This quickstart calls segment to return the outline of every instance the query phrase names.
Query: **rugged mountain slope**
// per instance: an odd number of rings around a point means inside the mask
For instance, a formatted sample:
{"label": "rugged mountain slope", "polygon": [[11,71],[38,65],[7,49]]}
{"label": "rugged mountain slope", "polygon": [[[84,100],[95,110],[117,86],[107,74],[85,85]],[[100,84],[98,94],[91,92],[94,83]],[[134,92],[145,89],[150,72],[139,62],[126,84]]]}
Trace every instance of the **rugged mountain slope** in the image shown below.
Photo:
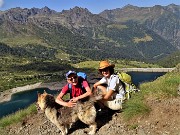
{"label": "rugged mountain slope", "polygon": [[180,64],[180,51],[178,51],[174,53],[158,61],[158,64],[164,67],[175,67],[179,62]]}
{"label": "rugged mountain slope", "polygon": [[119,8],[111,10],[106,10],[100,13],[99,15],[109,20],[118,22],[122,22],[130,20],[132,20],[145,25],[147,28],[152,30],[163,38],[166,39],[176,47],[179,49],[180,49],[180,6],[172,4],[167,6],[162,6],[158,5],[151,7],[137,7],[132,5],[128,5],[122,8]]}
{"label": "rugged mountain slope", "polygon": [[[92,14],[86,9],[75,7],[69,10],[63,10],[62,12],[58,12],[51,10],[47,7],[40,9],[35,8],[29,9],[14,8],[6,11],[0,12],[0,42],[4,43],[13,48],[21,47],[29,52],[33,53],[33,50],[38,50],[39,46],[43,46],[44,50],[53,50],[50,57],[53,58],[63,58],[58,56],[64,54],[72,60],[97,59],[116,58],[118,59],[123,58],[141,60],[150,61],[154,61],[164,57],[172,53],[177,49],[171,45],[168,41],[159,36],[155,33],[142,25],[131,21],[124,23],[118,23],[113,20],[109,20],[104,18],[99,15]],[[31,49],[27,49],[30,44]],[[34,56],[35,52],[32,57],[38,57]],[[42,49],[41,52],[46,53],[42,51]]]}

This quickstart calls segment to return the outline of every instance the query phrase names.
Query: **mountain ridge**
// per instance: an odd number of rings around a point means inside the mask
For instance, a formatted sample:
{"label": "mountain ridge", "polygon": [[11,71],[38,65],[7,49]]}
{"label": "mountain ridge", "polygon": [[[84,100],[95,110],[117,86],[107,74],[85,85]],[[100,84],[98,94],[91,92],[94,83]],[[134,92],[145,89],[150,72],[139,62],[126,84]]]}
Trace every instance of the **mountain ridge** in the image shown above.
{"label": "mountain ridge", "polygon": [[[152,30],[156,33],[162,37],[166,39],[176,47],[179,49],[180,47],[180,40],[179,42],[180,36],[179,34],[180,30],[180,24],[179,26],[180,18],[180,7],[179,5],[171,4],[167,6],[156,5],[152,7],[139,7],[131,5],[128,5],[122,8],[120,8],[112,10],[107,10],[100,13],[99,15],[103,17],[112,21],[121,22],[123,22],[129,20],[133,20],[140,23],[145,25],[147,28]],[[166,27],[168,26],[169,28]]]}
{"label": "mountain ridge", "polygon": [[[16,8],[10,9],[6,11],[0,12],[0,37],[1,35],[0,42],[7,44],[11,46],[25,46],[30,43],[33,44],[40,44],[49,48],[54,48],[58,53],[58,51],[66,53],[70,55],[70,59],[78,60],[89,59],[104,59],[108,58],[144,60],[147,61],[155,61],[158,59],[163,58],[174,52],[178,50],[178,46],[171,43],[176,42],[170,37],[166,39],[166,34],[163,35],[164,32],[159,31],[151,30],[152,25],[149,22],[151,21],[143,21],[146,23],[138,22],[130,18],[126,21],[118,21],[117,16],[116,19],[103,16],[103,13],[97,14],[92,14],[89,10],[85,8],[81,8],[77,6],[69,10],[64,10],[61,12],[57,12],[46,7],[40,9],[36,8],[26,9]],[[125,11],[131,15],[132,11],[130,10],[147,10],[147,8],[143,7],[140,8],[132,5],[128,5],[120,9],[111,10],[112,14],[116,15],[114,12],[121,10]],[[179,11],[179,7],[173,4],[162,8],[167,8],[177,14]],[[163,7],[161,6],[154,6],[158,9]],[[21,37],[23,37],[25,41],[21,41]],[[180,28],[176,29],[176,33],[178,33],[179,29]],[[176,40],[177,44],[179,44],[179,40]],[[165,33],[169,32],[167,29]],[[108,10],[103,11],[107,12]]]}

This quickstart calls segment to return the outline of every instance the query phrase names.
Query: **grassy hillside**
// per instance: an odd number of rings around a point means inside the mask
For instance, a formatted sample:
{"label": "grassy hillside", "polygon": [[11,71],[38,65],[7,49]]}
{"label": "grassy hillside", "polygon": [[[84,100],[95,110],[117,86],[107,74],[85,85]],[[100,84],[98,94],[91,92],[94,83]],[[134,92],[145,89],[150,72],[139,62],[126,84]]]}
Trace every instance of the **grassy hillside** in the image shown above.
{"label": "grassy hillside", "polygon": [[180,51],[176,51],[176,52],[158,61],[158,64],[164,67],[175,67],[179,62],[180,64]]}
{"label": "grassy hillside", "polygon": [[155,80],[156,81],[144,83],[140,85],[140,89],[141,91],[132,96],[132,98],[125,103],[125,108],[123,112],[124,118],[129,119],[139,116],[148,115],[148,114],[151,110],[151,107],[147,105],[147,103],[149,100],[156,101],[161,101],[165,100],[169,98],[176,98],[178,95],[177,91],[180,84],[180,63],[173,72],[170,72],[162,76]]}
{"label": "grassy hillside", "polygon": [[56,60],[52,61],[41,59],[37,60],[37,59],[26,58],[20,57],[15,57],[12,55],[7,55],[3,57],[0,57],[0,91],[2,91],[16,87],[20,86],[24,86],[28,84],[33,84],[39,82],[44,82],[62,80],[60,79],[64,78],[64,74],[66,71],[66,69],[71,68],[71,65],[66,62],[68,61],[58,61]]}
{"label": "grassy hillside", "polygon": [[[117,70],[121,68],[141,68],[139,67],[144,68],[149,68],[147,67],[151,68],[160,67],[160,66],[154,64],[150,64],[142,62],[134,61],[126,60],[122,60],[118,59],[120,60],[108,60],[112,63],[115,64],[115,70]],[[83,61],[85,62],[75,63],[77,64],[72,64],[72,66],[74,66],[76,68],[88,69],[92,69],[96,71],[98,69],[100,61]]]}
{"label": "grassy hillside", "polygon": [[[69,70],[70,70],[74,69],[78,71],[92,72],[97,72],[98,67],[100,61],[86,61],[78,63],[73,64],[68,61],[58,60],[51,60],[44,58],[37,60],[36,58],[30,57],[31,58],[23,57],[17,57],[13,55],[7,53],[6,56],[0,57],[0,65],[1,63],[0,70],[0,91],[2,91],[16,87],[34,83],[39,82],[59,81],[63,79],[64,79],[64,74]],[[130,67],[160,67],[157,65],[147,64],[143,62],[132,61],[124,60],[111,60],[112,63],[116,64],[115,70],[117,70],[121,68]]]}
{"label": "grassy hillside", "polygon": [[[155,61],[166,56],[168,54],[176,50],[172,45],[149,29],[146,28],[142,25],[129,21],[129,22],[117,24],[110,24],[105,26],[92,28],[80,28],[79,32],[84,33],[88,36],[93,38],[98,44],[95,48],[99,49],[99,53],[102,55],[100,58],[104,55],[104,58],[122,58],[139,60],[149,61],[147,62]],[[92,56],[96,58],[94,55]],[[92,57],[89,58],[93,59]]]}
{"label": "grassy hillside", "polygon": [[4,21],[0,26],[0,42],[6,45],[15,52],[19,54],[24,55],[27,57],[31,57],[51,59],[57,59],[70,60],[74,62],[88,60],[115,59],[127,59],[150,62],[155,61],[168,55],[177,49],[164,39],[142,25],[130,21],[122,24],[112,23],[102,25],[98,26],[87,27],[71,28],[64,26],[57,22],[52,22],[52,20],[45,20],[41,18],[32,18],[35,20],[22,24],[12,21]]}

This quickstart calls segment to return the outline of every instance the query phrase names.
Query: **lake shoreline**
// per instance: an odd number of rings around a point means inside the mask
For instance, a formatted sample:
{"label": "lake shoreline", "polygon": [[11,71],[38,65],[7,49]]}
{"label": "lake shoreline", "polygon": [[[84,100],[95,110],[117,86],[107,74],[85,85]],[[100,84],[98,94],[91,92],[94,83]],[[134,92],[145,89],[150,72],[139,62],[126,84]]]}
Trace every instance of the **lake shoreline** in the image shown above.
{"label": "lake shoreline", "polygon": [[60,81],[62,82],[57,82],[43,83],[41,82],[33,84],[20,87],[13,88],[8,90],[6,90],[0,93],[0,103],[9,101],[11,100],[11,96],[14,94],[19,92],[33,90],[39,88],[47,88],[51,90],[58,90],[62,89],[62,88],[66,83],[66,81]]}

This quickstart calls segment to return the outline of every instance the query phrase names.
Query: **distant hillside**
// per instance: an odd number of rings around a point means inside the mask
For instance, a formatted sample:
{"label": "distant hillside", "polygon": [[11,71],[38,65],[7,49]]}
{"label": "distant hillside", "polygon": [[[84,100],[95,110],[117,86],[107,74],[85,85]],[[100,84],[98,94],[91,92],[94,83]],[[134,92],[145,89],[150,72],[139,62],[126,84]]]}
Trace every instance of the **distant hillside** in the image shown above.
{"label": "distant hillside", "polygon": [[179,49],[180,49],[180,5],[170,4],[172,5],[164,6],[156,5],[152,7],[139,7],[131,5],[128,5],[122,8],[119,8],[110,10],[106,10],[100,13],[99,15],[111,21],[121,22],[125,22],[130,20],[135,21],[139,23],[144,24],[147,28],[152,30],[163,38],[168,40],[171,44]]}
{"label": "distant hillside", "polygon": [[[139,15],[141,10],[147,8],[140,8],[128,5],[122,9],[111,10],[111,18],[107,10],[98,15],[90,13],[87,9],[76,7],[69,10],[64,10],[61,12],[57,12],[46,7],[40,9],[36,8],[28,9],[15,8],[5,11],[0,11],[0,42],[2,43],[1,50],[3,50],[8,47],[18,54],[21,52],[26,54],[21,57],[39,58],[55,60],[55,59],[76,61],[76,62],[84,60],[96,60],[113,58],[114,59],[130,59],[142,61],[153,62],[165,57],[174,52],[177,51],[178,46],[172,42],[175,39],[166,38],[161,35],[146,25],[147,15],[139,16],[144,22],[139,23],[137,19],[132,20],[132,8],[138,12],[140,12],[134,15]],[[123,13],[121,12],[128,12],[124,16],[116,16]],[[169,25],[165,22],[162,26],[162,28]],[[158,17],[162,18],[161,14],[157,14]],[[174,27],[176,30],[178,33],[178,27]],[[118,17],[120,17],[119,20],[125,20],[123,21],[118,21]],[[152,14],[156,11],[152,10]],[[171,20],[174,18],[168,18]],[[174,20],[172,23],[175,24]]]}
{"label": "distant hillside", "polygon": [[177,63],[180,63],[180,51],[178,51],[174,53],[158,61],[158,64],[164,67],[174,67],[179,64]]}

